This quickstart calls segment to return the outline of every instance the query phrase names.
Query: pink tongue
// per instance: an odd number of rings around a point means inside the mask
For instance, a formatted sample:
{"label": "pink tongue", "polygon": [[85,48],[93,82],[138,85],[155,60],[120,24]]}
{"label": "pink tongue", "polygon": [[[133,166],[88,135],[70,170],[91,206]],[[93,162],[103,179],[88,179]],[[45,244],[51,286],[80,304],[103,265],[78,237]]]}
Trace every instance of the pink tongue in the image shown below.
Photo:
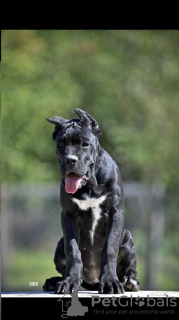
{"label": "pink tongue", "polygon": [[71,172],[66,176],[65,183],[65,189],[67,193],[72,193],[72,194],[76,192],[78,189],[80,184],[80,180],[81,181],[83,177],[80,176],[73,172]]}

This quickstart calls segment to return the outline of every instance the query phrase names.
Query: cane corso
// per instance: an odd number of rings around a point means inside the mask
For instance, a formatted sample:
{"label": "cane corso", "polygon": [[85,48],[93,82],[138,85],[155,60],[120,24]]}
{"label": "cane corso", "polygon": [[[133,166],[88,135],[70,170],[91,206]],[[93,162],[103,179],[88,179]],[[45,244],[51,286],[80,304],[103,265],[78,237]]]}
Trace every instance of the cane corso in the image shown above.
{"label": "cane corso", "polygon": [[57,271],[63,276],[47,279],[43,287],[44,291],[50,291],[54,290],[57,293],[64,294],[79,290],[80,286],[89,290],[96,290],[100,293],[114,294],[126,291],[139,291],[139,283],[137,279],[136,262],[136,252],[133,240],[129,231],[124,228],[124,196],[122,182],[120,172],[116,163],[106,151],[100,146],[98,138],[101,134],[98,124],[94,118],[80,108],[75,110],[79,117],[78,119],[67,120],[60,116],[56,116],[46,119],[55,125],[53,136],[56,146],[56,153],[60,168],[61,176],[60,202],[62,207],[61,220],[63,236],[58,243],[54,257],[54,261]]}

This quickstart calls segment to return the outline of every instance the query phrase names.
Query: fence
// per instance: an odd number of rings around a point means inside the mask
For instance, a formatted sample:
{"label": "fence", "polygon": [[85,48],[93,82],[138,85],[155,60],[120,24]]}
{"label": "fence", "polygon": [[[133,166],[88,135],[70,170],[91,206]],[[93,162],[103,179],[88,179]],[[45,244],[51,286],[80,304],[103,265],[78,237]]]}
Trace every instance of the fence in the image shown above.
{"label": "fence", "polygon": [[[39,257],[41,251],[47,254],[43,263],[44,268],[42,273],[45,280],[46,275],[51,276],[55,274],[48,274],[51,270],[48,265],[48,258],[53,265],[52,259],[57,242],[62,234],[60,220],[59,187],[59,183],[51,185],[27,185],[23,184],[7,185],[2,186],[2,254],[2,288],[4,291],[21,289],[26,290],[29,282],[24,279],[28,276],[24,274],[25,270],[34,266],[34,261],[30,262],[28,254],[33,252],[38,253],[35,265],[34,273],[38,273],[38,267],[40,271],[42,262]],[[162,259],[160,250],[163,239],[165,224],[165,216],[163,210],[163,204],[165,193],[163,186],[159,185],[151,187],[140,183],[132,182],[130,183],[124,183],[126,215],[125,222],[125,227],[131,231],[136,247],[140,282],[143,289],[155,289],[160,290],[160,276],[162,268]],[[24,251],[27,257],[22,266],[21,259]],[[19,255],[15,254],[19,251]]]}

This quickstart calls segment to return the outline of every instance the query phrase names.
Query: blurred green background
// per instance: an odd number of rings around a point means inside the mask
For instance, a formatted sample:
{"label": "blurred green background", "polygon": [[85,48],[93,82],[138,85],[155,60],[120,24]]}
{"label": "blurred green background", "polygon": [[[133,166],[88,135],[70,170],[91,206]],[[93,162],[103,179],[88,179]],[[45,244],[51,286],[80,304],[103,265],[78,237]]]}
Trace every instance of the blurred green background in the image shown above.
{"label": "blurred green background", "polygon": [[[103,133],[100,139],[101,145],[114,157],[120,168],[122,177],[127,189],[129,182],[134,183],[133,188],[139,190],[146,189],[146,193],[153,194],[149,198],[150,204],[146,204],[147,210],[137,210],[137,204],[143,196],[142,190],[135,196],[126,196],[126,222],[132,232],[137,249],[139,280],[143,289],[154,287],[159,290],[178,290],[179,258],[179,217],[178,213],[179,203],[178,195],[179,187],[179,132],[178,128],[179,108],[179,31],[170,30],[5,30],[2,33],[2,99],[1,120],[2,134],[2,212],[3,290],[40,290],[45,278],[57,275],[53,263],[53,256],[56,244],[61,234],[60,219],[60,209],[58,198],[60,176],[52,138],[53,125],[46,122],[45,118],[58,115],[71,119],[76,116],[74,108],[84,109],[97,120]],[[155,251],[155,256],[159,256],[157,274],[149,267]],[[151,238],[149,243],[144,229],[143,231],[142,216],[144,219],[148,234]],[[156,185],[160,186],[157,199],[154,204]],[[28,282],[38,281],[38,287],[32,288]],[[158,220],[152,220],[154,210]],[[151,229],[155,225],[154,239]],[[150,271],[150,278],[146,276]],[[152,283],[152,274],[155,279]]]}

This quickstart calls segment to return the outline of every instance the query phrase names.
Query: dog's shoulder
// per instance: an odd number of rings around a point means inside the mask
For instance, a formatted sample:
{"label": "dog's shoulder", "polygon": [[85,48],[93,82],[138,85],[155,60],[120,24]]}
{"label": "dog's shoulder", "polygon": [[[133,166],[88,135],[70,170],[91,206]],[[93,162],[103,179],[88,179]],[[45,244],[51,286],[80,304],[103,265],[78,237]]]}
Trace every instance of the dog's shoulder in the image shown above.
{"label": "dog's shoulder", "polygon": [[97,170],[97,176],[102,177],[105,183],[108,179],[112,179],[115,181],[116,179],[121,181],[121,176],[119,167],[116,162],[112,157],[105,149],[101,148],[100,153]]}
{"label": "dog's shoulder", "polygon": [[106,188],[106,192],[110,192],[121,197],[122,196],[123,198],[123,188],[121,175],[119,167],[116,162],[109,153],[105,150],[101,148],[100,153],[100,157],[98,164],[98,169],[96,173],[96,177],[98,184],[103,185],[105,190]]}

